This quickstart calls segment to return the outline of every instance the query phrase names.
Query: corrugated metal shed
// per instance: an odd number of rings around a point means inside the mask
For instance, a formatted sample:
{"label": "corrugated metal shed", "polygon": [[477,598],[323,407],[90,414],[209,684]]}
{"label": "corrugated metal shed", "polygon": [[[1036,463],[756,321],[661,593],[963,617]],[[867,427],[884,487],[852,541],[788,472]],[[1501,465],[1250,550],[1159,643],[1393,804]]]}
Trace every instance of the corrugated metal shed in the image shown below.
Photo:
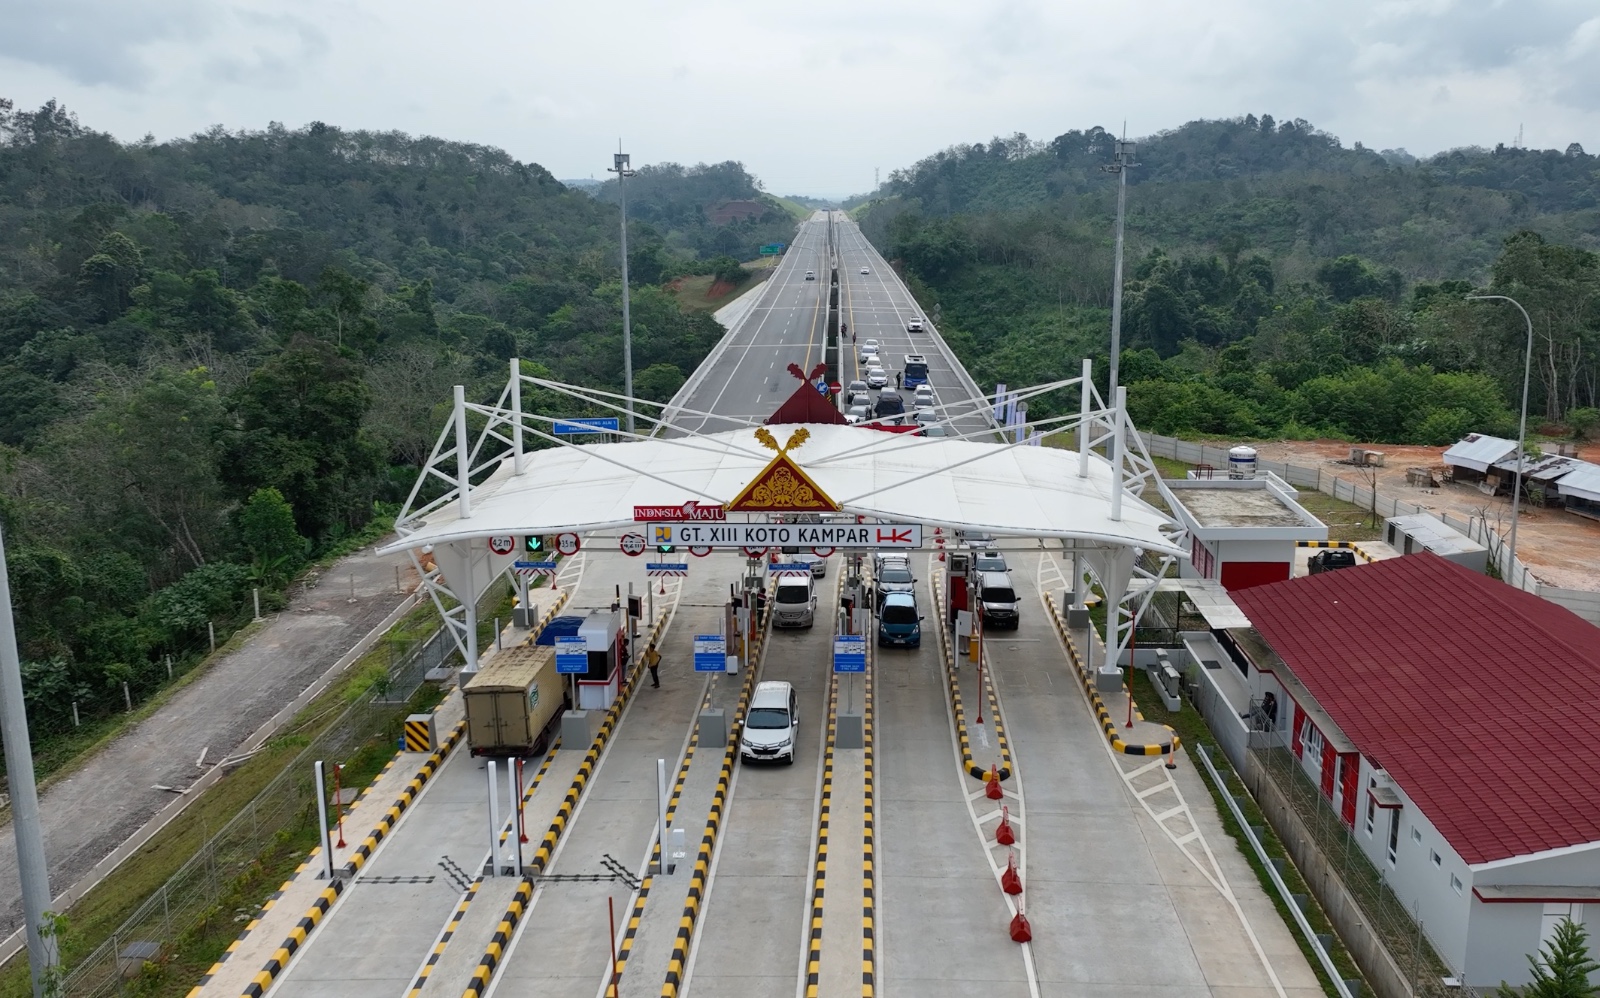
{"label": "corrugated metal shed", "polygon": [[1481,473],[1486,472],[1490,466],[1509,458],[1516,452],[1517,446],[1515,441],[1482,434],[1473,433],[1444,451],[1443,462],[1448,465],[1466,467]]}
{"label": "corrugated metal shed", "polygon": [[1456,555],[1477,554],[1487,551],[1485,546],[1471,539],[1430,514],[1422,513],[1389,518],[1387,522],[1397,526],[1400,532],[1420,543],[1424,548],[1442,557],[1451,558]]}
{"label": "corrugated metal shed", "polygon": [[1220,582],[1212,580],[1165,578],[1158,583],[1157,590],[1162,592],[1175,591],[1184,593],[1210,628],[1217,629],[1248,627],[1249,621]]}
{"label": "corrugated metal shed", "polygon": [[[1543,482],[1552,482],[1569,473],[1583,463],[1575,459],[1554,455],[1544,455],[1536,459],[1522,458],[1522,474],[1524,479]],[[1492,465],[1495,469],[1514,476],[1517,470],[1517,460],[1511,455],[1504,460],[1496,462]]]}
{"label": "corrugated metal shed", "polygon": [[1576,463],[1577,467],[1556,481],[1557,487],[1563,496],[1569,495],[1595,502],[1600,502],[1600,465],[1580,461]]}

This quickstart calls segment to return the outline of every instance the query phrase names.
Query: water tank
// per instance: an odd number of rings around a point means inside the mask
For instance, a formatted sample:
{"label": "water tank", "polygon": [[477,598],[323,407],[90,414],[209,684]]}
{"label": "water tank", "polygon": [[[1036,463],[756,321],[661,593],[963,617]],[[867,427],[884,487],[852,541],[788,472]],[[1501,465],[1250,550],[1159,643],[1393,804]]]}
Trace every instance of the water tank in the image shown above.
{"label": "water tank", "polygon": [[1257,454],[1255,449],[1248,446],[1240,445],[1229,449],[1229,471],[1228,478],[1233,479],[1252,479],[1256,477]]}

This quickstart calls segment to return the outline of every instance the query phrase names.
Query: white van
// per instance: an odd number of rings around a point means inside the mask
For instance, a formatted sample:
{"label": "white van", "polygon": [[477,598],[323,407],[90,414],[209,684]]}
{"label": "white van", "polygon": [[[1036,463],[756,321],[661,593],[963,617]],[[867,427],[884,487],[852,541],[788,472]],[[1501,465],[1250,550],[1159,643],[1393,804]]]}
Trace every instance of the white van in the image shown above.
{"label": "white van", "polygon": [[758,684],[750,702],[740,734],[740,755],[747,760],[782,760],[787,764],[793,764],[799,723],[796,694],[791,683],[782,681],[766,681]]}
{"label": "white van", "polygon": [[772,602],[772,622],[774,627],[800,627],[809,628],[814,625],[817,600],[811,575],[778,575]]}

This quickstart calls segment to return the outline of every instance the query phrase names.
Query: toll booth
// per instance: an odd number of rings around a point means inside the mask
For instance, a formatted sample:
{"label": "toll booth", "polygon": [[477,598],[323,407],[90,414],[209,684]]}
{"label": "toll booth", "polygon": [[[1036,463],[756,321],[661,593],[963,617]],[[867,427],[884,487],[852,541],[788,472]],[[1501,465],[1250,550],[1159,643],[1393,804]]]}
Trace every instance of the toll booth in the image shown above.
{"label": "toll booth", "polygon": [[578,697],[577,710],[607,710],[616,699],[625,680],[628,659],[625,649],[625,633],[623,625],[623,613],[619,610],[594,611],[586,617],[576,633],[584,639],[589,663],[588,670],[577,677]]}

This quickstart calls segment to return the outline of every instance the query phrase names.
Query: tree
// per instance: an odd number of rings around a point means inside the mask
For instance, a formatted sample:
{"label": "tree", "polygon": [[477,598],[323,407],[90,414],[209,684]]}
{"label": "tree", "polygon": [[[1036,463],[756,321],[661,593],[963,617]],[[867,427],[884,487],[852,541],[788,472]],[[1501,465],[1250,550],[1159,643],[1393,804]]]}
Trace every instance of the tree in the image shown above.
{"label": "tree", "polygon": [[684,375],[678,367],[665,363],[656,363],[646,368],[635,377],[634,384],[636,395],[640,398],[664,403],[670,400],[685,381]]}
{"label": "tree", "polygon": [[1531,982],[1519,991],[1511,988],[1503,980],[1496,993],[1497,998],[1590,998],[1600,993],[1600,987],[1590,983],[1590,977],[1600,970],[1600,964],[1591,958],[1587,946],[1587,932],[1583,925],[1564,917],[1557,925],[1553,936],[1538,956],[1528,955],[1531,974]]}
{"label": "tree", "polygon": [[1567,425],[1572,435],[1574,440],[1585,440],[1596,427],[1600,425],[1600,408],[1590,407],[1579,407],[1568,410],[1566,419]]}
{"label": "tree", "polygon": [[293,509],[277,489],[268,487],[256,490],[238,514],[238,524],[241,541],[250,553],[255,577],[270,586],[281,586],[299,566],[308,545],[305,539],[297,532]]}

